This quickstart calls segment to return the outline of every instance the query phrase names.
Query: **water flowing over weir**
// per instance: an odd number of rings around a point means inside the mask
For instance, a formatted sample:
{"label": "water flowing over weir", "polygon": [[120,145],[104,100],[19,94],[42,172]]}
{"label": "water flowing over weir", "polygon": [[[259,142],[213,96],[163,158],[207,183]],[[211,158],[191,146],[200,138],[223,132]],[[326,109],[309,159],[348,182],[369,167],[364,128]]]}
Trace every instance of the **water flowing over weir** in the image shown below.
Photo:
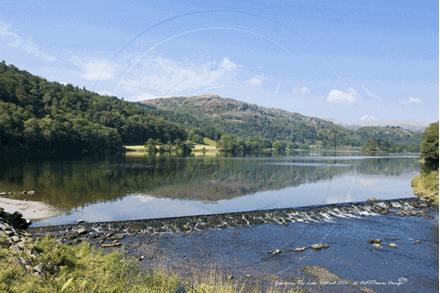
{"label": "water flowing over weir", "polygon": [[393,215],[398,216],[413,216],[422,217],[426,212],[439,209],[428,202],[422,201],[417,198],[405,198],[407,199],[384,200],[368,202],[335,204],[319,206],[270,210],[264,210],[245,212],[209,215],[203,215],[169,218],[89,223],[59,225],[55,226],[31,227],[30,229],[33,233],[56,232],[63,234],[76,231],[80,227],[84,227],[88,230],[88,234],[83,235],[84,240],[87,236],[96,237],[103,233],[112,231],[122,233],[128,235],[132,233],[165,233],[176,232],[197,231],[209,229],[219,229],[275,223],[286,225],[297,222],[309,223],[332,222],[336,218],[354,218],[361,219],[367,216]]}

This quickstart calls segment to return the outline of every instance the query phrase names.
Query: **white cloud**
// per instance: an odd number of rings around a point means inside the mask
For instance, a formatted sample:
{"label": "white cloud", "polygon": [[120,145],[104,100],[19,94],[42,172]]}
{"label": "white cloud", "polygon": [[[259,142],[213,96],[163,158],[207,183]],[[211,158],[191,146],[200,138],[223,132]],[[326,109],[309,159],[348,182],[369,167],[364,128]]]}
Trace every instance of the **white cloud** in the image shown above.
{"label": "white cloud", "polygon": [[302,93],[309,93],[311,90],[308,88],[304,86],[303,87],[301,90]]}
{"label": "white cloud", "polygon": [[154,99],[158,98],[156,97],[155,96],[148,93],[144,93],[142,94],[136,98],[136,101],[141,101],[153,99]]}
{"label": "white cloud", "polygon": [[235,70],[237,67],[237,65],[229,60],[228,58],[224,57],[222,62],[221,67],[226,70],[229,71]]}
{"label": "white cloud", "polygon": [[359,94],[352,88],[348,88],[348,93],[345,93],[341,91],[337,90],[332,90],[326,100],[327,102],[334,103],[342,103],[346,102],[349,104],[356,102],[356,97],[359,97]]}
{"label": "white cloud", "polygon": [[310,89],[304,86],[301,88],[294,87],[292,90],[293,93],[310,93],[311,91]]}
{"label": "white cloud", "polygon": [[365,115],[361,117],[360,120],[365,121],[365,120],[369,121],[377,119],[373,116],[372,116]]}
{"label": "white cloud", "polygon": [[375,95],[375,94],[371,92],[366,88],[362,86],[362,88],[367,94],[367,95],[376,100],[380,101],[381,99]]}
{"label": "white cloud", "polygon": [[262,79],[255,77],[256,78],[252,78],[250,81],[251,84],[255,84],[257,85],[262,83]]}
{"label": "white cloud", "polygon": [[61,84],[65,86],[67,85],[67,82],[58,82]]}
{"label": "white cloud", "polygon": [[32,54],[37,57],[41,57],[45,62],[51,62],[59,60],[55,57],[50,55],[43,52],[44,50],[39,48],[38,45],[29,38],[25,40],[17,33],[13,32],[12,25],[4,23],[0,21],[0,34],[4,40],[8,41],[7,46],[19,49],[27,52]]}
{"label": "white cloud", "polygon": [[84,78],[90,80],[107,80],[115,78],[114,74],[115,70],[114,66],[110,65],[108,61],[102,60],[92,60],[91,62],[85,63],[82,64],[84,71],[85,72],[79,75]]}
{"label": "white cloud", "polygon": [[410,104],[411,103],[421,103],[422,101],[420,99],[411,97],[409,99]]}
{"label": "white cloud", "polygon": [[108,91],[104,90],[99,92],[98,93],[98,94],[102,95],[105,96],[103,95],[112,96],[112,93]]}

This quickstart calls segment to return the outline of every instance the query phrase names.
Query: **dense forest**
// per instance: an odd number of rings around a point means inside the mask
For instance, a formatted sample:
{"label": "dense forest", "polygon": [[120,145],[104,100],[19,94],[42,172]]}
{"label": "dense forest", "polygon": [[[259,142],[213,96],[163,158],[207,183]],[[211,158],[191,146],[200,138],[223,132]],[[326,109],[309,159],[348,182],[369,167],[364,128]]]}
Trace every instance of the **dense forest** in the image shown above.
{"label": "dense forest", "polygon": [[118,151],[122,151],[122,145],[143,144],[149,139],[159,140],[164,143],[177,140],[186,141],[188,134],[183,127],[160,118],[132,103],[124,101],[115,97],[103,96],[84,89],[80,89],[69,84],[65,86],[56,82],[49,82],[45,79],[35,76],[12,65],[8,65],[3,61],[0,65],[0,153],[4,156],[11,152],[32,155],[59,155],[63,157]]}

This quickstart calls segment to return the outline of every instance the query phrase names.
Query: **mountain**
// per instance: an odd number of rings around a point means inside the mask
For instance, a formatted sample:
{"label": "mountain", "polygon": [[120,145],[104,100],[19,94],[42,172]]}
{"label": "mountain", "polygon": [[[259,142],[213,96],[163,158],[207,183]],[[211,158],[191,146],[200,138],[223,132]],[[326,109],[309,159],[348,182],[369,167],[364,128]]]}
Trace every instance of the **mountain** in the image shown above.
{"label": "mountain", "polygon": [[433,122],[429,121],[407,121],[403,120],[393,121],[368,121],[356,123],[347,123],[333,119],[329,118],[323,118],[325,120],[344,127],[351,130],[356,130],[363,127],[372,126],[386,127],[387,126],[394,127],[398,127],[409,130],[414,131],[423,131]]}
{"label": "mountain", "polygon": [[228,98],[222,98],[217,95],[203,95],[199,96],[162,98],[139,102],[147,107],[155,114],[166,119],[174,119],[180,115],[186,116],[192,122],[188,123],[183,121],[185,127],[191,129],[209,125],[227,134],[240,138],[249,140],[254,137],[260,137],[275,141],[296,142],[311,145],[323,143],[325,145],[334,143],[334,133],[337,133],[337,145],[361,146],[371,139],[378,138],[396,143],[407,144],[420,143],[421,133],[400,128],[374,127],[366,127],[355,130],[351,130],[326,120],[290,112],[280,109],[268,108]]}

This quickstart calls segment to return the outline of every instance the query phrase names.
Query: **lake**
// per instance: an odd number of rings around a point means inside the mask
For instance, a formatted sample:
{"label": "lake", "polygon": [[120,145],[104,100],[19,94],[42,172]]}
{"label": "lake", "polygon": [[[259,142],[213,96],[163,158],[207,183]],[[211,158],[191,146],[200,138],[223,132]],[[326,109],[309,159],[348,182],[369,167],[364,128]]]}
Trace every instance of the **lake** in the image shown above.
{"label": "lake", "polygon": [[114,221],[172,217],[297,207],[338,203],[364,201],[369,198],[390,199],[414,197],[410,182],[420,171],[418,154],[383,154],[376,156],[363,156],[358,152],[332,151],[298,151],[284,154],[272,155],[263,154],[240,157],[219,156],[214,158],[192,157],[133,157],[127,156],[113,157],[102,160],[87,160],[63,162],[28,162],[7,164],[0,167],[0,192],[36,191],[34,195],[13,195],[14,198],[25,199],[44,202],[58,207],[64,211],[62,215],[33,222],[33,226],[52,225],[74,223],[80,219],[91,222]]}

